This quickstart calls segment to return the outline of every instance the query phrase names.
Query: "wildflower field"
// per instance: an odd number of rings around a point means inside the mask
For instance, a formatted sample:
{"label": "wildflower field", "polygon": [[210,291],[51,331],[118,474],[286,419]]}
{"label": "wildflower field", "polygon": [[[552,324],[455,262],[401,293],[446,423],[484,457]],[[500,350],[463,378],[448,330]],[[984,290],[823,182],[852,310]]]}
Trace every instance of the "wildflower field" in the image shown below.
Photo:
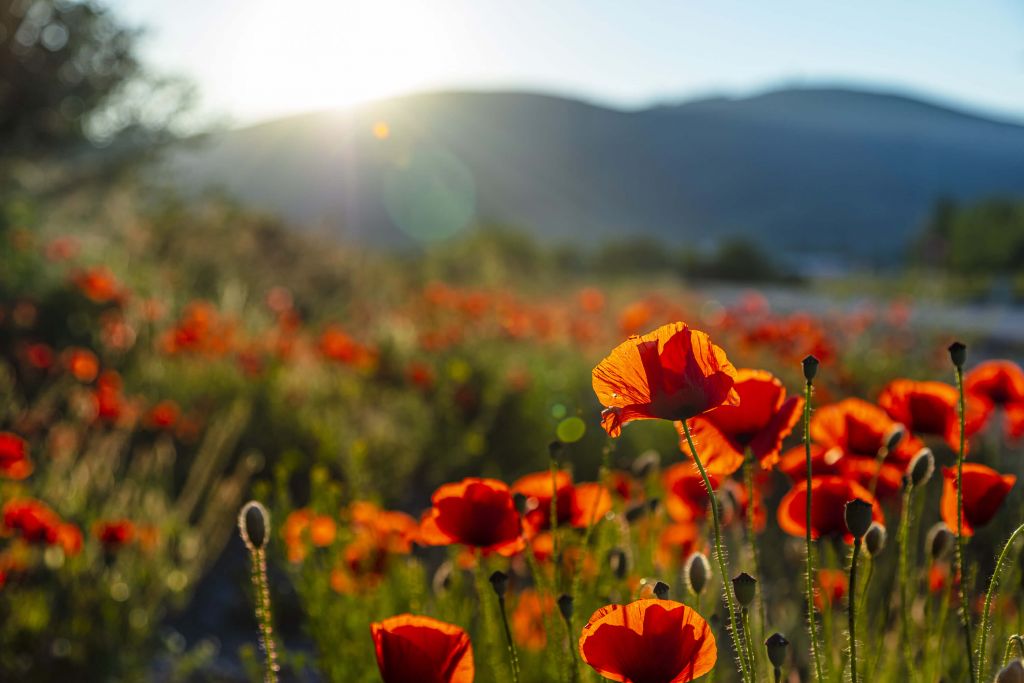
{"label": "wildflower field", "polygon": [[[103,232],[29,204],[7,207],[0,274],[0,680],[231,680],[436,682],[501,681],[990,681],[1019,681],[1024,614],[1019,473],[1024,420],[1024,372],[1011,360],[992,358],[993,343],[966,330],[926,333],[911,324],[913,307],[899,299],[820,314],[776,310],[753,289],[724,304],[677,281],[517,274],[506,253],[471,245],[454,260],[424,258],[411,265],[280,233],[261,218],[215,204],[203,213],[172,204],[105,208]],[[220,256],[228,241],[247,256],[238,263]],[[205,622],[214,602],[234,620]]]}

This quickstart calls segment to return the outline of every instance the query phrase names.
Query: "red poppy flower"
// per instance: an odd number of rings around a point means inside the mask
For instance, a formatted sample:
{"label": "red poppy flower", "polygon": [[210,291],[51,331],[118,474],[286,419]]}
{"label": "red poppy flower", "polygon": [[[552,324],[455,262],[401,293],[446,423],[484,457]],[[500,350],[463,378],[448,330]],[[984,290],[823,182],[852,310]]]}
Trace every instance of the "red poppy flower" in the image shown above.
{"label": "red poppy flower", "polygon": [[460,627],[427,617],[404,614],[371,624],[371,634],[374,641],[378,666],[384,683],[472,683],[475,673],[472,648],[468,635]]}
{"label": "red poppy flower", "polygon": [[[690,420],[691,432],[708,469],[725,476],[734,472],[742,465],[748,448],[765,469],[769,469],[777,462],[782,442],[800,419],[803,401],[800,397],[786,398],[786,391],[782,383],[768,371],[743,369],[737,372],[734,388],[740,398],[739,405],[720,405]],[[684,453],[690,453],[682,431],[682,424],[677,422],[677,429],[680,433],[680,446]]]}
{"label": "red poppy flower", "polygon": [[19,480],[27,477],[33,472],[33,465],[28,456],[28,447],[26,442],[15,434],[8,432],[0,432],[0,477]]}
{"label": "red poppy flower", "polygon": [[836,447],[842,450],[844,456],[853,456],[875,458],[885,450],[894,436],[905,431],[903,426],[893,420],[879,407],[857,398],[849,398],[836,403],[818,408],[814,413],[811,421],[810,432],[813,442],[827,448]]}
{"label": "red poppy flower", "polygon": [[817,579],[814,596],[815,605],[819,611],[824,609],[826,599],[829,605],[835,605],[841,602],[848,592],[849,586],[849,581],[845,571],[836,569],[820,569],[817,573]]}
{"label": "red poppy flower", "polygon": [[[704,518],[708,510],[709,498],[701,477],[694,464],[686,461],[674,465],[665,470],[663,477],[666,496],[665,503],[668,514],[675,522],[687,522]],[[718,489],[719,479],[715,473],[707,473],[713,488]]]}
{"label": "red poppy flower", "polygon": [[679,565],[695,551],[704,551],[703,540],[695,523],[691,522],[677,522],[665,526],[658,538],[658,545],[655,551],[658,565],[662,568],[667,569]]}
{"label": "red poppy flower", "polygon": [[9,530],[18,531],[26,542],[52,544],[58,541],[61,518],[45,504],[40,501],[32,499],[17,499],[9,501],[4,505],[2,514],[4,526]]}
{"label": "red poppy flower", "polygon": [[135,525],[130,520],[124,519],[99,521],[94,528],[94,534],[107,550],[116,550],[130,543],[133,539],[135,535]]}
{"label": "red poppy flower", "polygon": [[[898,379],[888,384],[879,397],[879,405],[895,420],[905,425],[908,430],[919,435],[934,435],[943,438],[955,452],[959,449],[959,422],[958,409],[959,395],[957,389],[945,383],[933,381],[918,382],[905,379]],[[985,401],[969,395],[966,402],[965,431],[967,439],[980,430],[988,416],[989,410]]]}
{"label": "red poppy flower", "polygon": [[[874,520],[884,524],[884,517],[876,500],[865,487],[850,479],[837,476],[815,476],[812,480],[811,536],[815,538],[835,534],[842,534],[848,544],[853,540],[846,528],[844,513],[845,504],[851,500],[858,498],[872,504]],[[788,534],[803,538],[806,534],[806,505],[807,481],[800,481],[780,501],[777,515],[780,528]]]}
{"label": "red poppy flower", "polygon": [[622,683],[687,683],[712,670],[717,660],[717,648],[714,636],[706,621],[694,610],[678,602],[653,599],[643,599],[624,605],[608,605],[596,611],[584,628],[578,645],[582,659],[605,678]]}
{"label": "red poppy flower", "polygon": [[460,482],[443,485],[432,496],[433,508],[428,511],[421,522],[420,533],[421,541],[427,545],[460,544],[504,555],[511,555],[523,548],[522,525],[510,490],[506,484],[498,480],[478,478],[467,478]]}
{"label": "red poppy flower", "polygon": [[1019,438],[1024,436],[1024,370],[1015,363],[1003,360],[995,360],[980,364],[965,376],[965,390],[973,396],[977,396],[991,404],[1003,408],[1005,416],[1005,431],[1010,438]]}
{"label": "red poppy flower", "polygon": [[165,400],[159,402],[152,407],[146,418],[147,425],[154,429],[163,430],[171,429],[177,422],[181,412],[177,404],[171,400]]}
{"label": "red poppy flower", "polygon": [[[812,476],[831,475],[841,475],[841,470],[838,463],[843,457],[843,451],[836,447],[827,447],[812,442],[811,448]],[[782,454],[776,468],[788,476],[794,483],[805,480],[807,475],[806,456],[806,450],[804,444],[789,449]]]}
{"label": "red poppy flower", "polygon": [[520,478],[512,486],[512,492],[526,497],[526,510],[523,520],[524,528],[528,539],[540,532],[551,528],[551,505],[553,488],[557,493],[556,501],[557,526],[566,524],[578,528],[584,528],[597,521],[611,509],[611,500],[608,491],[597,483],[574,485],[570,473],[559,470],[553,479],[550,471],[537,472]]}
{"label": "red poppy flower", "polygon": [[[973,535],[975,528],[987,524],[995,515],[1016,480],[1014,475],[1002,475],[993,469],[983,465],[974,463],[963,463],[963,532],[965,536]],[[956,487],[957,471],[956,467],[944,467],[943,472],[944,481],[941,505],[941,514],[944,522],[955,532],[957,528],[957,492]]]}
{"label": "red poppy flower", "polygon": [[547,638],[545,620],[554,612],[555,606],[554,598],[549,594],[540,595],[537,591],[530,589],[525,589],[518,595],[515,608],[510,616],[510,627],[518,644],[526,650],[535,651],[543,651],[547,645]]}
{"label": "red poppy flower", "polygon": [[[812,444],[811,455],[813,476],[832,475],[849,478],[870,491],[874,484],[878,498],[890,498],[897,497],[901,491],[902,479],[906,466],[903,462],[896,461],[890,462],[891,454],[880,465],[877,458],[847,455],[838,447],[827,448],[817,444]],[[789,449],[781,458],[777,468],[795,482],[805,481],[806,477],[806,458],[804,445]]]}
{"label": "red poppy flower", "polygon": [[118,298],[121,294],[120,286],[112,273],[107,267],[98,266],[76,273],[72,279],[74,283],[85,296],[96,303],[105,303]]}
{"label": "red poppy flower", "polygon": [[606,407],[602,414],[602,425],[612,437],[620,435],[622,425],[637,419],[687,420],[722,404],[737,405],[740,397],[733,388],[737,373],[722,349],[711,343],[708,335],[678,322],[663,326],[646,335],[631,337],[597,365],[592,372],[593,388],[601,404]]}

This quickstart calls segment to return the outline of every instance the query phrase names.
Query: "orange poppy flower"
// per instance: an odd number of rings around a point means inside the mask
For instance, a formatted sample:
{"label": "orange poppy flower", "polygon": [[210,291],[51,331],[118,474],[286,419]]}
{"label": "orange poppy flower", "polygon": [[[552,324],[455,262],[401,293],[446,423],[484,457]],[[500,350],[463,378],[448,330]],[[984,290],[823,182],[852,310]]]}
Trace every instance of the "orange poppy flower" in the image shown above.
{"label": "orange poppy flower", "polygon": [[685,683],[696,679],[713,669],[717,660],[717,647],[713,633],[707,623],[695,610],[678,602],[654,599],[643,599],[624,605],[608,605],[596,611],[583,630],[579,642],[579,651],[583,660],[605,678],[622,683]]}
{"label": "orange poppy flower", "polygon": [[740,399],[733,387],[736,377],[736,371],[722,349],[712,344],[708,335],[679,322],[663,326],[644,336],[633,336],[617,347],[592,370],[593,389],[605,409],[602,413],[602,425],[611,437],[618,436],[623,425],[633,420],[646,419],[687,420],[722,404],[737,405]]}
{"label": "orange poppy flower", "polygon": [[104,303],[114,300],[121,295],[120,286],[112,272],[107,267],[99,266],[76,273],[72,278],[73,282],[86,297],[97,303]]}
{"label": "orange poppy flower", "polygon": [[511,488],[513,494],[520,494],[526,497],[526,511],[523,518],[524,530],[528,539],[540,532],[551,528],[551,506],[553,488],[556,493],[556,526],[567,524],[576,528],[585,528],[601,519],[611,508],[611,499],[607,490],[597,483],[574,485],[570,474],[560,469],[553,479],[550,470],[527,475],[516,481]]}
{"label": "orange poppy flower", "polygon": [[542,651],[547,645],[545,619],[553,613],[555,605],[553,597],[549,594],[542,596],[532,589],[526,589],[521,591],[517,599],[515,608],[510,616],[510,626],[517,643],[526,650],[535,651]]}
{"label": "orange poppy flower", "polygon": [[[876,500],[864,486],[845,477],[825,475],[812,477],[812,489],[811,534],[813,538],[841,533],[848,544],[854,540],[846,528],[844,513],[845,504],[851,500],[858,498],[872,504],[873,519],[884,524],[884,517]],[[782,530],[790,535],[802,538],[806,535],[806,507],[807,481],[799,481],[780,501],[777,514],[778,522]]]}
{"label": "orange poppy flower", "polygon": [[[977,463],[963,463],[963,532],[965,536],[973,535],[975,528],[985,525],[992,519],[1016,481],[1016,477],[1010,474],[1002,475],[991,468]],[[956,467],[944,467],[943,472],[943,492],[941,502],[941,513],[943,520],[951,530],[957,530],[957,471]]]}
{"label": "orange poppy flower", "polygon": [[[827,448],[817,444],[812,444],[812,468],[813,476],[831,475],[849,478],[869,490],[874,482],[876,494],[880,498],[895,498],[901,493],[902,479],[906,465],[899,461],[890,462],[888,456],[880,465],[875,457],[844,455],[839,447]],[[798,446],[787,451],[780,459],[778,469],[794,482],[804,481],[806,477],[806,459],[804,446]]]}
{"label": "orange poppy flower", "polygon": [[171,400],[163,400],[153,406],[146,417],[145,422],[150,428],[158,430],[167,430],[173,428],[180,416],[181,412],[177,404]]}
{"label": "orange poppy flower", "polygon": [[881,408],[858,398],[848,398],[836,403],[820,407],[815,411],[811,420],[810,433],[813,442],[828,448],[837,447],[847,456],[875,458],[885,450],[894,436],[905,431],[903,426],[889,417]]}
{"label": "orange poppy flower", "polygon": [[64,355],[64,361],[67,369],[79,382],[88,383],[92,381],[97,377],[99,370],[99,361],[96,355],[91,350],[83,348],[73,348],[66,351]]}
{"label": "orange poppy flower", "polygon": [[679,565],[695,551],[704,551],[703,540],[699,533],[697,525],[691,522],[677,522],[665,526],[659,536],[658,545],[655,551],[658,565],[662,568],[667,569]]}
{"label": "orange poppy flower", "polygon": [[845,571],[836,569],[820,569],[817,573],[817,584],[814,595],[814,602],[819,611],[824,609],[826,599],[829,605],[835,605],[842,601],[849,589],[849,581]]}
{"label": "orange poppy flower", "polygon": [[[893,419],[905,425],[908,430],[919,435],[933,435],[943,438],[954,451],[958,451],[960,434],[958,410],[959,395],[957,389],[948,384],[935,381],[920,382],[904,379],[897,379],[888,384],[879,397],[878,403]],[[967,439],[980,430],[988,416],[989,411],[986,403],[975,396],[967,396],[965,431]]]}
{"label": "orange poppy flower", "polygon": [[8,432],[0,432],[0,477],[18,480],[24,479],[32,473],[33,465],[28,455],[28,446],[26,441],[15,434]]}
{"label": "orange poppy flower", "polygon": [[481,478],[467,478],[457,483],[446,484],[437,489],[432,498],[433,508],[424,515],[420,528],[420,540],[427,545],[460,544],[508,556],[516,553],[525,546],[520,515],[516,509],[510,488],[501,481]]}
{"label": "orange poppy flower", "polygon": [[63,550],[66,556],[75,556],[80,552],[83,546],[83,537],[81,532],[78,527],[71,523],[62,523],[57,527],[56,542]]}
{"label": "orange poppy flower", "polygon": [[1003,408],[1005,416],[1005,430],[1008,437],[1016,439],[1024,436],[1024,372],[1019,365],[1010,361],[993,360],[981,364],[965,375],[965,390],[973,396],[977,396],[989,403]]}
{"label": "orange poppy flower", "polygon": [[469,638],[465,631],[457,626],[427,617],[404,614],[371,624],[371,633],[375,646],[378,667],[384,683],[472,683],[475,673],[472,648]]}
{"label": "orange poppy flower", "polygon": [[[812,476],[833,475],[842,474],[838,463],[843,459],[843,453],[841,449],[834,447],[829,448],[812,442],[811,448]],[[805,445],[800,445],[789,449],[781,455],[776,468],[786,475],[794,482],[804,481],[807,473]]]}
{"label": "orange poppy flower", "polygon": [[[764,469],[770,469],[777,461],[783,439],[788,436],[801,417],[803,399],[795,396],[787,399],[785,386],[768,371],[743,369],[737,372],[734,388],[740,398],[739,405],[720,405],[691,420],[690,425],[693,437],[707,468],[723,475],[731,474],[741,467],[748,448]],[[682,423],[676,423],[680,436],[680,447],[684,453],[690,453],[682,431]]]}
{"label": "orange poppy flower", "polygon": [[[666,495],[665,501],[666,511],[675,522],[687,522],[704,518],[708,510],[709,498],[701,477],[694,464],[686,461],[673,465],[664,471],[663,478]],[[716,491],[719,486],[719,477],[713,473],[708,473],[709,480]]]}

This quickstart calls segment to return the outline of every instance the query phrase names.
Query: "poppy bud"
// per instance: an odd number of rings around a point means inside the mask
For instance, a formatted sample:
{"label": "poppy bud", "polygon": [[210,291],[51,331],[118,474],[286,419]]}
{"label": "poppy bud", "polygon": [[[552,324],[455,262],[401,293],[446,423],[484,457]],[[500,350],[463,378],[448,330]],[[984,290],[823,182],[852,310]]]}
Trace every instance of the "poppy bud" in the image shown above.
{"label": "poppy bud", "polygon": [[653,497],[648,500],[648,508],[651,514],[656,514],[660,508],[661,504],[661,499],[657,497]]}
{"label": "poppy bud", "polygon": [[504,598],[507,591],[509,576],[500,570],[492,573],[489,580],[495,592],[499,598]]}
{"label": "poppy bud", "polygon": [[568,594],[561,594],[557,600],[558,607],[563,617],[567,622],[571,622],[574,611],[574,601],[572,596]]}
{"label": "poppy bud", "polygon": [[872,522],[864,537],[865,548],[871,557],[876,557],[884,549],[887,538],[886,528],[877,522]]}
{"label": "poppy bud", "polygon": [[562,455],[564,446],[561,441],[556,440],[549,443],[548,449],[549,451],[549,457],[554,461],[558,461]]}
{"label": "poppy bud", "polygon": [[638,521],[647,515],[650,510],[648,503],[645,500],[631,505],[625,510],[625,517],[628,523],[632,524]]}
{"label": "poppy bud", "polygon": [[683,573],[686,581],[690,589],[696,596],[702,593],[711,574],[711,569],[707,558],[702,552],[694,552],[685,561]]}
{"label": "poppy bud", "polygon": [[966,361],[966,345],[958,341],[954,341],[948,348],[951,360],[955,367],[962,368]]}
{"label": "poppy bud", "polygon": [[644,479],[651,473],[657,471],[660,466],[660,453],[653,449],[649,449],[640,454],[634,461],[631,467],[633,475],[639,479]]}
{"label": "poppy bud", "polygon": [[819,365],[818,359],[812,355],[808,355],[803,359],[802,364],[803,372],[805,379],[809,382],[813,381],[817,373]]}
{"label": "poppy bud", "polygon": [[926,537],[926,548],[932,560],[939,560],[946,556],[953,547],[955,540],[955,536],[949,528],[943,522],[939,522],[931,527]]}
{"label": "poppy bud", "polygon": [[788,648],[789,642],[781,633],[775,633],[768,637],[765,643],[768,658],[772,665],[777,668],[781,667],[784,663]]}
{"label": "poppy bud", "polygon": [[907,468],[907,473],[914,486],[918,487],[928,482],[934,472],[935,466],[935,460],[932,451],[928,448],[922,448],[912,459]]}
{"label": "poppy bud", "polygon": [[747,607],[753,602],[756,595],[756,587],[757,583],[756,579],[744,571],[732,579],[733,587],[737,599],[742,607]]}
{"label": "poppy bud", "polygon": [[872,522],[872,504],[857,498],[846,503],[845,508],[845,520],[847,528],[854,537],[861,538],[865,535]]}
{"label": "poppy bud", "polygon": [[1012,661],[998,673],[995,679],[995,683],[1024,683],[1024,665],[1020,659],[1017,659]]}
{"label": "poppy bud", "polygon": [[668,600],[670,587],[666,583],[659,581],[654,585],[653,591],[658,600]]}
{"label": "poppy bud", "polygon": [[626,576],[628,569],[628,559],[625,552],[620,548],[612,548],[608,553],[607,557],[609,566],[611,570],[617,579],[621,580]]}
{"label": "poppy bud", "polygon": [[520,492],[513,493],[513,503],[517,511],[522,515],[524,515],[530,511],[529,502],[529,497]]}
{"label": "poppy bud", "polygon": [[452,582],[453,564],[449,561],[444,561],[438,568],[434,574],[432,580],[432,589],[437,594],[445,593],[450,587]]}
{"label": "poppy bud", "polygon": [[892,427],[887,435],[886,442],[886,449],[890,451],[894,450],[899,444],[905,435],[906,431],[904,425],[898,424]]}
{"label": "poppy bud", "polygon": [[239,530],[243,541],[250,551],[262,550],[266,546],[268,538],[268,531],[270,524],[270,515],[266,508],[260,503],[256,501],[250,501],[241,508],[238,519]]}

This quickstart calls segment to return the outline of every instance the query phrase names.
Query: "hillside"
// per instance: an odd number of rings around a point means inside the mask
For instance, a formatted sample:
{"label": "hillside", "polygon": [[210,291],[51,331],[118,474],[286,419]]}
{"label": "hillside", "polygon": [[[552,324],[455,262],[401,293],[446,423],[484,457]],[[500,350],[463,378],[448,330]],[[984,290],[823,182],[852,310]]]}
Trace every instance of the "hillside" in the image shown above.
{"label": "hillside", "polygon": [[174,153],[170,176],[191,189],[217,184],[250,203],[276,211],[298,224],[325,223],[350,238],[386,245],[443,237],[476,217],[517,225],[553,240],[597,241],[625,234],[648,234],[676,244],[689,240],[705,246],[727,236],[748,236],[777,249],[885,261],[901,253],[938,196],[972,199],[991,194],[1024,195],[1024,128],[901,96],[836,89],[781,90],[741,99],[713,98],[624,112],[574,100],[527,93],[433,93],[376,102],[346,112],[303,115],[212,135],[201,145]]}

